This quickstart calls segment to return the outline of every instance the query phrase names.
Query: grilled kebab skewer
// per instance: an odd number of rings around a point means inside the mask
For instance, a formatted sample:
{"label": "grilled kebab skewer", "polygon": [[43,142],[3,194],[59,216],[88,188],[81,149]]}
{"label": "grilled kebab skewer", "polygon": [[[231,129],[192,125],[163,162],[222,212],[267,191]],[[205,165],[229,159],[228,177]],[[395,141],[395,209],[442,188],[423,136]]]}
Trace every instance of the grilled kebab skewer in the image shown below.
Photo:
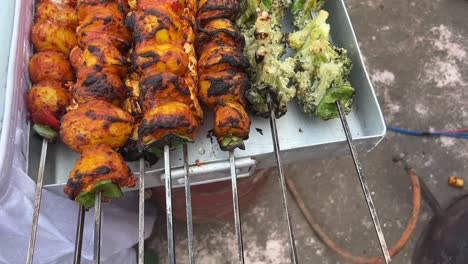
{"label": "grilled kebab skewer", "polygon": [[74,76],[68,61],[68,55],[72,46],[77,42],[73,32],[77,24],[77,19],[74,7],[65,1],[50,2],[45,0],[37,2],[34,25],[31,30],[31,38],[35,52],[29,62],[28,68],[32,86],[26,95],[26,101],[31,119],[34,123],[33,130],[43,137],[42,148],[36,188],[32,226],[28,249],[27,262],[32,264],[33,260],[42,193],[43,181],[48,142],[55,139],[60,125],[60,120],[70,102],[70,98],[66,89],[67,82],[73,81]]}
{"label": "grilled kebab skewer", "polygon": [[[124,25],[123,20],[128,10],[128,4],[123,1],[78,0],[77,8],[78,27],[76,31],[77,44],[70,50],[70,61],[75,70],[77,80],[71,88],[73,103],[69,108],[69,112],[62,117],[60,131],[62,141],[72,149],[82,154],[72,170],[64,191],[70,198],[81,204],[80,211],[95,206],[94,255],[94,263],[100,263],[101,201],[107,201],[112,198],[118,198],[122,196],[121,187],[131,187],[135,185],[136,179],[123,159],[114,149],[125,145],[133,129],[134,119],[128,112],[120,108],[125,99],[127,92],[122,79],[127,75],[127,54],[130,47],[130,33]],[[82,229],[78,223],[78,230]],[[79,257],[74,259],[79,262]]]}
{"label": "grilled kebab skewer", "polygon": [[[127,16],[126,25],[133,33],[133,49],[132,60],[134,73],[132,79],[133,94],[140,106],[133,108],[143,110],[142,118],[138,128],[138,142],[146,152],[152,152],[161,158],[164,151],[168,246],[169,263],[175,263],[175,258],[172,215],[172,190],[170,157],[169,148],[183,143],[186,151],[186,143],[194,140],[203,117],[203,113],[198,102],[197,75],[197,62],[193,45],[195,34],[194,27],[195,1],[153,0],[142,0],[136,2],[135,10]],[[140,235],[139,250],[139,263],[143,262],[142,251],[143,239]],[[144,168],[140,168],[140,172],[144,172]],[[142,226],[140,219],[140,234]],[[191,227],[189,226],[189,236]],[[190,250],[193,245],[189,245]]]}
{"label": "grilled kebab skewer", "polygon": [[231,175],[233,199],[234,217],[238,253],[237,258],[238,263],[244,263],[243,245],[237,186],[237,178],[234,153],[235,148],[244,149],[244,140],[248,139],[250,128],[250,120],[244,108],[244,92],[249,86],[248,76],[245,71],[250,65],[243,53],[245,42],[242,34],[233,21],[240,11],[240,4],[238,0],[233,1],[225,0],[201,0],[197,15],[199,30],[197,37],[197,49],[200,80],[199,81],[199,98],[206,107],[214,110],[214,131],[221,149],[230,152]]}

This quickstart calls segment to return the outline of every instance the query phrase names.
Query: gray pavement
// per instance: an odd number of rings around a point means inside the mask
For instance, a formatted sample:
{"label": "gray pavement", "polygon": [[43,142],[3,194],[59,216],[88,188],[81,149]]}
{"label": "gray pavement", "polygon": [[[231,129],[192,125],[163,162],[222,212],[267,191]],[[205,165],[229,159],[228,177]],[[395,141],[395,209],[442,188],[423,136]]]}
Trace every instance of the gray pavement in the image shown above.
{"label": "gray pavement", "polygon": [[[369,72],[384,113],[387,123],[415,129],[436,129],[468,127],[468,2],[461,0],[423,0],[417,1],[395,0],[348,0],[347,4]],[[396,242],[404,228],[412,206],[412,195],[409,181],[402,164],[393,162],[392,158],[403,156],[434,193],[442,206],[446,206],[451,199],[466,192],[466,188],[459,190],[447,185],[447,179],[451,174],[467,178],[468,140],[445,138],[423,138],[400,135],[389,132],[380,145],[370,153],[361,153],[362,161],[388,243],[392,244]],[[308,206],[316,218],[338,244],[356,255],[379,255],[378,243],[350,157],[343,157],[338,159],[295,164],[288,167],[287,172],[296,183]],[[246,263],[265,263],[278,264],[289,263],[287,241],[276,175],[271,175],[266,187],[254,205],[242,215],[246,256]],[[210,264],[230,263],[236,249],[232,223],[195,225],[197,263]],[[347,263],[326,247],[309,228],[295,204],[290,200],[300,263]],[[417,229],[404,250],[394,258],[394,263],[409,263],[418,235],[433,213],[423,201]],[[159,253],[161,263],[167,263],[164,227],[160,222],[148,244]],[[187,263],[185,223],[176,223],[177,258],[180,263]]]}

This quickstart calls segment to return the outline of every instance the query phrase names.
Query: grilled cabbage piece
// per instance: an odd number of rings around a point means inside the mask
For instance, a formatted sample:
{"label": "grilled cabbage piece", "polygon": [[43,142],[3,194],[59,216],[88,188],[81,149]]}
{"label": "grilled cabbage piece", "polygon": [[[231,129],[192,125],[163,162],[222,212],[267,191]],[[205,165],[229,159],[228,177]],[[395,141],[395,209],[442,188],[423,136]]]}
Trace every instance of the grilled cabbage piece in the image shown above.
{"label": "grilled cabbage piece", "polygon": [[[89,40],[85,48],[81,48],[77,46],[73,48],[70,54],[70,61],[72,65],[76,70],[78,75],[80,75],[81,69],[88,69],[96,72],[100,71],[117,75],[122,78],[127,75],[128,70],[126,57],[121,54],[117,48],[112,44],[110,40],[103,38],[96,38]],[[77,76],[78,77],[84,77],[82,76]]]}
{"label": "grilled cabbage piece", "polygon": [[57,3],[47,2],[39,2],[36,6],[36,14],[35,12],[36,21],[43,20],[47,20],[52,22],[63,27],[69,28],[74,31],[78,24],[78,19],[74,8],[67,5]]}
{"label": "grilled cabbage piece", "polygon": [[34,54],[31,58],[28,65],[29,75],[32,83],[37,83],[42,81],[49,80],[56,81],[62,83],[73,80],[73,73],[68,60],[66,56],[59,52],[55,51],[45,51]]}
{"label": "grilled cabbage piece", "polygon": [[147,148],[150,147],[154,147],[161,148],[176,141],[182,141],[192,142],[198,131],[198,123],[189,107],[185,104],[178,102],[170,102],[150,109],[145,112],[143,119],[139,127],[139,137],[141,144]]}
{"label": "grilled cabbage piece", "polygon": [[66,109],[70,102],[69,95],[66,90],[62,88],[60,82],[49,80],[45,80],[32,86],[30,90],[28,90],[26,97],[27,108],[31,114],[31,118],[35,124],[46,125],[58,131],[60,117],[65,113]]}
{"label": "grilled cabbage piece", "polygon": [[121,147],[125,144],[132,132],[134,119],[129,113],[107,102],[98,100],[94,100],[81,105],[77,109],[70,111],[63,116],[61,120],[60,135],[63,142],[73,150],[80,152],[89,147],[96,144],[106,144],[113,148]]}
{"label": "grilled cabbage piece", "polygon": [[240,10],[240,5],[239,0],[199,0],[199,7],[197,17],[203,27],[208,21],[218,18],[225,18],[231,20],[235,19]]}
{"label": "grilled cabbage piece", "polygon": [[65,184],[64,192],[70,199],[75,200],[87,208],[94,206],[94,199],[96,191],[102,191],[102,200],[106,201],[111,198],[118,198],[123,195],[119,187],[134,187],[137,179],[121,156],[110,147],[104,144],[96,144],[84,150],[71,171],[66,186]]}
{"label": "grilled cabbage piece", "polygon": [[211,109],[219,103],[226,103],[232,101],[243,104],[244,102],[243,92],[249,87],[249,80],[246,74],[242,72],[229,69],[223,71],[204,74],[200,76],[199,89],[199,97],[202,102]]}
{"label": "grilled cabbage piece", "polygon": [[352,66],[352,62],[348,57],[345,49],[338,48],[330,44],[329,40],[330,36],[330,25],[326,23],[328,16],[327,11],[320,11],[317,16],[306,25],[303,29],[290,34],[288,38],[288,42],[293,49],[298,50],[295,56],[298,70],[295,76],[298,87],[297,96],[299,104],[303,112],[309,115],[314,115],[323,119],[329,119],[338,117],[338,110],[335,103],[338,99],[341,103],[344,111],[348,114],[351,110],[352,102],[354,91],[348,80]]}
{"label": "grilled cabbage piece", "polygon": [[243,106],[235,102],[230,102],[223,104],[218,104],[215,110],[214,129],[215,134],[219,142],[219,144],[222,150],[230,151],[238,147],[242,149],[246,149],[245,148],[243,141],[248,139],[250,130],[250,119]]}
{"label": "grilled cabbage piece", "polygon": [[57,51],[61,52],[66,55],[70,54],[70,50],[76,45],[76,41],[75,30],[61,26],[57,23],[46,20],[39,20],[32,26],[31,35],[31,40],[36,51],[36,52],[47,51]]}
{"label": "grilled cabbage piece", "polygon": [[215,19],[208,22],[200,31],[196,38],[197,46],[197,54],[200,55],[203,49],[211,49],[210,46],[224,47],[225,46],[239,49],[243,49],[245,45],[245,41],[243,36],[239,29],[236,26],[234,22],[228,19],[219,19]]}
{"label": "grilled cabbage piece", "polygon": [[310,13],[313,12],[320,10],[324,4],[326,0],[293,0],[293,3],[291,7],[291,10],[294,15],[295,19],[294,20],[294,24],[299,28],[303,28],[306,24],[310,22],[311,18]]}
{"label": "grilled cabbage piece", "polygon": [[116,75],[111,73],[95,72],[91,72],[86,74],[80,74],[75,85],[72,88],[72,92],[74,98],[78,104],[82,104],[89,101],[96,100],[101,100],[109,102],[117,106],[121,106],[127,94],[127,90],[120,77]]}

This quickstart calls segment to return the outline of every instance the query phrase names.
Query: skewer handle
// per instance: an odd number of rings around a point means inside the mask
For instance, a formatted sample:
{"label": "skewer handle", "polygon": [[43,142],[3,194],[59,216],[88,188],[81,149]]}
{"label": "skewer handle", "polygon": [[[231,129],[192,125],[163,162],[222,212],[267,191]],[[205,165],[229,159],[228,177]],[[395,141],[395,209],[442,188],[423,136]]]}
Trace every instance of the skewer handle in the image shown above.
{"label": "skewer handle", "polygon": [[168,252],[169,262],[171,264],[175,264],[175,258],[174,237],[173,226],[172,193],[172,184],[170,152],[170,147],[167,145],[164,146],[165,176],[166,174],[165,181],[166,203],[167,229]]}
{"label": "skewer handle", "polygon": [[193,225],[192,216],[191,195],[189,170],[188,159],[188,148],[186,142],[183,145],[183,153],[184,169],[185,191],[186,205],[187,227],[188,247],[189,263],[194,264],[195,260],[193,240]]}
{"label": "skewer handle", "polygon": [[82,246],[83,234],[84,224],[85,214],[85,210],[84,206],[80,205],[79,207],[78,214],[78,219],[76,233],[75,245],[74,258],[74,264],[80,264],[81,262],[81,256]]}
{"label": "skewer handle", "polygon": [[352,156],[356,171],[360,181],[361,185],[366,201],[379,241],[383,255],[387,264],[391,264],[391,259],[380,223],[374,203],[372,199],[366,179],[364,176],[362,166],[359,160],[357,152],[354,145],[352,141],[352,135],[343,110],[340,101],[336,101],[336,105],[338,110],[340,119],[345,133],[347,142]]}
{"label": "skewer handle", "polygon": [[93,264],[99,264],[100,262],[101,237],[101,227],[102,207],[101,209],[102,201],[101,203],[102,196],[102,192],[98,191],[100,192],[96,192],[95,203],[94,211],[95,209],[94,220],[94,253]]}
{"label": "skewer handle", "polygon": [[243,243],[242,229],[241,222],[239,204],[238,192],[237,183],[237,176],[235,160],[234,152],[232,150],[229,154],[230,158],[231,180],[232,184],[233,206],[234,210],[234,214],[235,228],[237,244],[238,254],[238,263],[244,264]]}
{"label": "skewer handle", "polygon": [[28,251],[26,263],[31,264],[33,263],[33,258],[37,231],[39,216],[42,194],[44,174],[45,172],[45,167],[47,152],[48,142],[46,138],[43,138],[42,145],[38,175],[37,183],[36,185],[34,205],[33,218],[30,237],[28,248]]}
{"label": "skewer handle", "polygon": [[144,225],[145,221],[144,216],[145,218],[144,198],[145,190],[145,162],[143,157],[141,158],[140,159],[140,168],[139,191],[139,231],[138,238],[139,236],[138,253],[138,264],[144,264],[144,252],[145,232],[145,227]]}

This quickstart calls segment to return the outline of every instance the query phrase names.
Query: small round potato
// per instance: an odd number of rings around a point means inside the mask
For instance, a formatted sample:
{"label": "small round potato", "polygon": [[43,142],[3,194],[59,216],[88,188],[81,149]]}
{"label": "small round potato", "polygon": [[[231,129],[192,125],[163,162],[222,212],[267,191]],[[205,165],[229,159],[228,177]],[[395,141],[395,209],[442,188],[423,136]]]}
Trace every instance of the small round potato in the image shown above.
{"label": "small round potato", "polygon": [[34,54],[30,59],[28,68],[31,81],[34,83],[37,83],[46,80],[51,80],[62,83],[64,82],[73,80],[73,73],[69,62],[66,56],[59,52],[55,51],[45,51]]}
{"label": "small round potato", "polygon": [[44,109],[49,110],[58,120],[65,113],[66,109],[70,102],[69,95],[65,89],[60,86],[62,85],[58,82],[49,80],[45,80],[34,85],[28,90],[26,98],[27,102],[27,106],[30,113],[33,114],[40,111]]}

